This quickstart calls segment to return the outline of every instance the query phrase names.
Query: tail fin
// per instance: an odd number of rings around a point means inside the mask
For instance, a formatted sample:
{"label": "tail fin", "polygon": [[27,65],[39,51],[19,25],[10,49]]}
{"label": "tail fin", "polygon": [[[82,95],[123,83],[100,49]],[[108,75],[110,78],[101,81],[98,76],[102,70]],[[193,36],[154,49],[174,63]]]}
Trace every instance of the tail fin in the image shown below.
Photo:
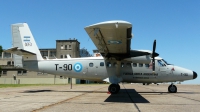
{"label": "tail fin", "polygon": [[12,33],[13,48],[6,50],[6,52],[8,52],[22,56],[23,56],[23,60],[43,60],[43,59],[37,46],[33,36],[31,32],[27,23],[19,23],[17,24],[13,24],[11,25]]}

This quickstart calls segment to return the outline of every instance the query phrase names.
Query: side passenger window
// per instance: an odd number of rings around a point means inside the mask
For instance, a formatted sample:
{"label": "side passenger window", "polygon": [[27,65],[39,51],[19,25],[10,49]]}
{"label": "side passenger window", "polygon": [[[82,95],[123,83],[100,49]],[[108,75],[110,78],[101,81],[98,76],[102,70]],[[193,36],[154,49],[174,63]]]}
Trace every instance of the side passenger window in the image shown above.
{"label": "side passenger window", "polygon": [[145,67],[148,68],[149,68],[149,64],[145,64]]}
{"label": "side passenger window", "polygon": [[114,67],[117,67],[117,63],[115,61],[113,64]]}
{"label": "side passenger window", "polygon": [[109,62],[107,62],[106,65],[107,67],[111,67],[111,63]]}
{"label": "side passenger window", "polygon": [[93,63],[89,63],[89,66],[92,67],[93,67]]}
{"label": "side passenger window", "polygon": [[126,65],[127,67],[131,67],[131,63],[127,63]]}
{"label": "side passenger window", "polygon": [[137,67],[137,63],[133,63],[133,67]]}
{"label": "side passenger window", "polygon": [[100,62],[100,66],[104,66],[104,62]]}
{"label": "side passenger window", "polygon": [[123,68],[124,67],[124,63],[121,63],[121,67]]}
{"label": "side passenger window", "polygon": [[141,63],[139,63],[139,67],[143,67],[143,64]]}

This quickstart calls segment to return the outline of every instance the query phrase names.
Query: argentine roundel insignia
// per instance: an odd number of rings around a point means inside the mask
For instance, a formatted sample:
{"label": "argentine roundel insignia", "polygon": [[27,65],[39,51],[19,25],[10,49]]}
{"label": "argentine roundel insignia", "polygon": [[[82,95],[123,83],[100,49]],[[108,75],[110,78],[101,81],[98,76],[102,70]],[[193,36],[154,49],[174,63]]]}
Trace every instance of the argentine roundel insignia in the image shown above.
{"label": "argentine roundel insignia", "polygon": [[75,63],[74,65],[74,69],[77,73],[78,72],[82,71],[82,64],[80,63]]}

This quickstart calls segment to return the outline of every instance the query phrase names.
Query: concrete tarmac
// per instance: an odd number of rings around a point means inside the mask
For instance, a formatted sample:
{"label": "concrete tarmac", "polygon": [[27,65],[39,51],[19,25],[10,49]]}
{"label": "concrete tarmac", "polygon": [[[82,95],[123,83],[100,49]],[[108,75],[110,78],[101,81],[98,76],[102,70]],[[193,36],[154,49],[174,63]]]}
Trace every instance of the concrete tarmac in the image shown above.
{"label": "concrete tarmac", "polygon": [[83,85],[73,85],[73,89],[70,89],[70,85],[59,85],[37,86],[24,87],[10,88],[0,88],[0,112],[200,112],[200,85],[183,85],[177,84],[178,92],[176,93],[167,93],[168,84],[152,85],[131,84],[120,84],[121,89],[119,93],[112,95],[107,93],[108,84],[85,84]]}

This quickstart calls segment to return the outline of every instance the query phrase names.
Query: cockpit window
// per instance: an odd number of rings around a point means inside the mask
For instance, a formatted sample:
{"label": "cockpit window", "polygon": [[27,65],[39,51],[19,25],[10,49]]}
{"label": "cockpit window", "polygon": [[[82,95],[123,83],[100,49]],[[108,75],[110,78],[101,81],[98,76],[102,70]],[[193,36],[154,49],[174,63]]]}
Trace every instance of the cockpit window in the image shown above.
{"label": "cockpit window", "polygon": [[168,65],[172,65],[166,62],[168,61],[165,61],[163,58],[162,61],[166,63]]}
{"label": "cockpit window", "polygon": [[157,61],[159,66],[166,66],[163,61],[159,60]]}

